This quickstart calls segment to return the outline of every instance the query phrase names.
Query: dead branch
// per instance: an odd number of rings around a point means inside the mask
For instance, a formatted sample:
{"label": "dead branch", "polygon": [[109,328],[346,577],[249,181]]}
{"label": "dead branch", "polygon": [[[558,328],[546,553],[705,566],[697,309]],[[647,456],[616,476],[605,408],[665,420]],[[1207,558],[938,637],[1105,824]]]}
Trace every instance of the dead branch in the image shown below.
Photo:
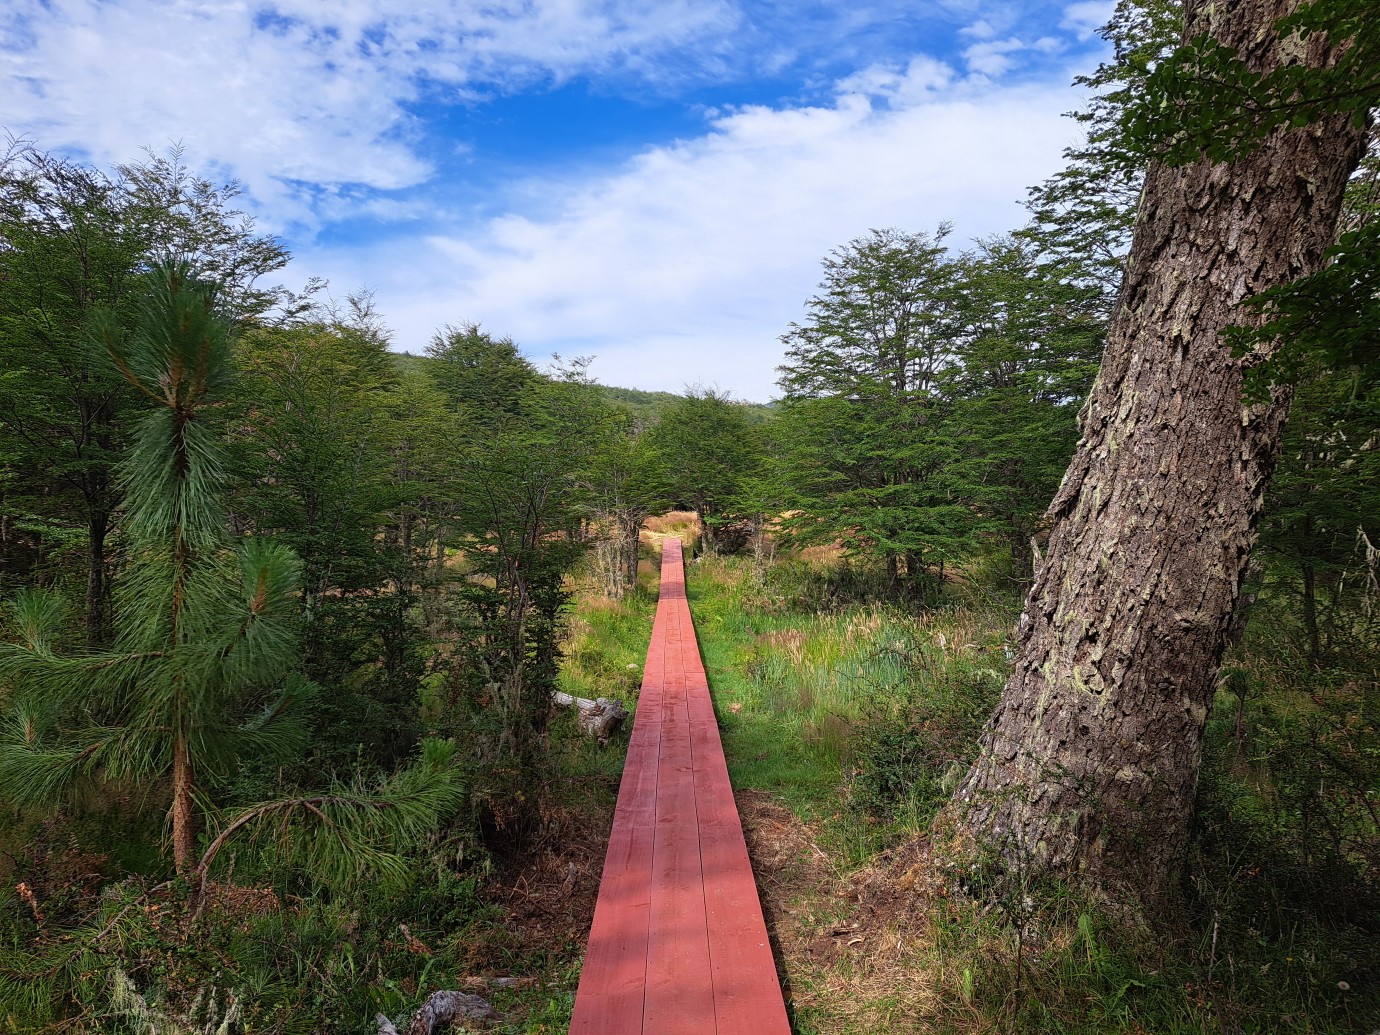
{"label": "dead branch", "polygon": [[[454,991],[444,991],[433,992],[413,1016],[403,1035],[432,1035],[439,1027],[459,1021],[488,1022],[499,1020],[499,1015],[487,1001],[480,996]],[[378,1027],[378,1035],[400,1035],[396,1026],[382,1014],[377,1014],[375,1020]]]}

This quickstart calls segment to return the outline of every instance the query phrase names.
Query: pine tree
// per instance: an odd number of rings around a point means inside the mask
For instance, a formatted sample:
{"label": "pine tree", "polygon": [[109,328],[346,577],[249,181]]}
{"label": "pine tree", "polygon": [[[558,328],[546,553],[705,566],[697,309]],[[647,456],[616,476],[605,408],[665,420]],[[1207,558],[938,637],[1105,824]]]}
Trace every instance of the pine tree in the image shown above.
{"label": "pine tree", "polygon": [[208,419],[230,372],[231,324],[217,309],[215,289],[193,279],[183,264],[167,264],[146,275],[137,331],[127,340],[115,321],[107,321],[97,332],[115,368],[149,404],[118,471],[126,502],[120,525],[130,559],[116,596],[118,630],[112,650],[68,653],[58,649],[64,608],[52,592],[26,590],[12,605],[19,641],[0,647],[0,674],[15,692],[0,754],[0,785],[15,803],[52,802],[83,778],[144,784],[169,777],[173,860],[180,873],[192,865],[205,776],[225,770],[242,752],[281,753],[299,742],[293,707],[307,688],[289,675],[295,658],[298,562],[288,549],[260,538],[230,539],[220,495],[224,482],[223,449]]}
{"label": "pine tree", "polygon": [[0,438],[6,446],[6,473],[15,477],[0,497],[0,526],[26,528],[27,534],[0,536],[0,554],[23,573],[33,561],[21,548],[23,541],[75,535],[85,539],[87,587],[85,613],[87,646],[108,644],[109,574],[118,562],[108,544],[120,498],[114,466],[130,440],[135,395],[128,384],[86,347],[89,324],[98,312],[131,328],[136,318],[133,290],[139,269],[170,255],[191,263],[196,275],[220,284],[221,304],[238,322],[255,318],[274,308],[286,315],[299,309],[304,300],[281,288],[261,288],[255,282],[286,264],[288,255],[276,239],[254,233],[252,220],[230,207],[239,190],[234,184],[218,186],[188,173],[179,150],[103,173],[16,144],[0,158],[0,369]]}

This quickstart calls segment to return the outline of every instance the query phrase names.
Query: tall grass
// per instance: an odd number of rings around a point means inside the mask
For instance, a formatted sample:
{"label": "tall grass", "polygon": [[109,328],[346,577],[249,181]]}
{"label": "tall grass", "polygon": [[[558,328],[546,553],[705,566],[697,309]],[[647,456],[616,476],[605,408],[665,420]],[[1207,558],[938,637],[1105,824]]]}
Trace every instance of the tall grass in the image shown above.
{"label": "tall grass", "polygon": [[847,862],[858,863],[882,845],[924,828],[955,768],[966,765],[977,728],[987,714],[1004,677],[1004,637],[1011,624],[1007,613],[958,603],[917,614],[874,602],[848,603],[832,611],[814,611],[781,593],[770,577],[764,584],[747,558],[700,557],[689,566],[688,593],[723,732],[730,773],[737,786],[773,791],[788,800],[802,815],[823,819]]}
{"label": "tall grass", "polygon": [[747,559],[703,557],[689,564],[689,593],[735,787],[772,791],[804,818],[871,906],[852,915],[847,901],[810,905],[800,915],[830,918],[813,938],[826,941],[840,922],[864,923],[880,901],[916,900],[914,908],[869,932],[868,943],[891,948],[822,962],[813,955],[788,959],[800,1033],[944,1031],[973,1032],[1380,1032],[1380,685],[1372,658],[1361,655],[1326,670],[1308,666],[1278,634],[1268,612],[1228,664],[1206,735],[1197,819],[1180,912],[1158,917],[1136,916],[1066,885],[1009,877],[994,898],[982,890],[982,858],[932,820],[973,757],[977,736],[1004,683],[1017,605],[972,583],[951,591],[948,603],[923,612],[877,604],[869,573],[840,568],[838,558],[824,556],[782,565],[762,579]]}

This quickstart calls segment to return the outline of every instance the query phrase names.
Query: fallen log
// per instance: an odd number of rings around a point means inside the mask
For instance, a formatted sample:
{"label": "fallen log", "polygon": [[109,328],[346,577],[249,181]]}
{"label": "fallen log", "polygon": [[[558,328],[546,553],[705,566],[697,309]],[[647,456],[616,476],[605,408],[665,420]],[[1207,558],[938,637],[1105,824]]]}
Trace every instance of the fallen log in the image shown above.
{"label": "fallen log", "polygon": [[629,714],[623,704],[616,699],[599,698],[595,700],[580,698],[558,691],[553,693],[552,698],[554,703],[563,707],[574,707],[578,709],[578,724],[587,734],[598,738],[601,745],[606,745],[611,736],[618,730]]}
{"label": "fallen log", "polygon": [[[499,1015],[486,1000],[479,996],[460,992],[443,990],[433,993],[423,1004],[413,1016],[403,1035],[432,1035],[439,1028],[459,1021],[488,1022],[499,1020]],[[384,1015],[378,1014],[375,1019],[379,1030],[377,1035],[400,1035],[396,1026]]]}

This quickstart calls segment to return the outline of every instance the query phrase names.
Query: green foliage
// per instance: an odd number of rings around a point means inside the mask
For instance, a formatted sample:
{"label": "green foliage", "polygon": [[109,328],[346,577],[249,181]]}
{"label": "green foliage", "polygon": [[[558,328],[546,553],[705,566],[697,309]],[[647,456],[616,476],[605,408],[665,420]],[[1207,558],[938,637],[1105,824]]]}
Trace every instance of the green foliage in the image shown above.
{"label": "green foliage", "polygon": [[1380,319],[1380,165],[1380,140],[1373,132],[1370,149],[1349,184],[1337,243],[1326,254],[1322,268],[1308,277],[1272,289],[1246,301],[1248,309],[1259,316],[1254,326],[1228,328],[1226,339],[1237,356],[1252,355],[1255,360],[1247,373],[1247,395],[1253,402],[1266,399],[1272,386],[1316,380],[1320,366],[1336,371],[1336,376],[1354,382],[1358,396],[1380,380],[1380,349],[1374,329]]}
{"label": "green foliage", "polygon": [[425,740],[420,762],[401,768],[372,787],[361,775],[349,785],[333,787],[323,794],[265,801],[220,817],[222,825],[197,864],[197,878],[203,885],[220,855],[234,839],[254,843],[277,869],[293,864],[304,870],[315,884],[330,887],[336,894],[379,888],[391,890],[407,886],[412,874],[408,848],[420,845],[466,805],[467,797],[454,742]]}
{"label": "green foliage", "polygon": [[850,863],[862,863],[877,849],[923,830],[940,802],[944,785],[976,750],[976,732],[986,718],[1005,673],[1001,647],[1007,613],[960,607],[939,608],[917,617],[874,603],[843,602],[827,613],[817,613],[789,589],[803,583],[791,562],[776,562],[763,588],[745,558],[703,558],[689,569],[688,592],[735,787],[749,787],[778,795],[804,816],[826,821],[828,836]]}
{"label": "green foliage", "polygon": [[849,766],[847,794],[852,805],[881,820],[902,813],[912,824],[925,825],[948,798],[976,756],[978,736],[998,698],[1006,666],[989,658],[987,667],[981,667],[981,656],[951,659],[928,643],[889,644],[878,647],[878,666],[898,666],[904,674],[902,680],[869,699],[857,728]]}
{"label": "green foliage", "polygon": [[911,589],[923,595],[933,593],[933,576],[967,549],[973,527],[970,513],[953,491],[949,468],[957,456],[954,442],[944,428],[949,405],[941,390],[942,372],[952,361],[953,337],[950,327],[955,296],[955,266],[944,257],[945,225],[932,237],[887,229],[855,240],[826,256],[821,293],[808,301],[809,320],[782,336],[788,353],[780,383],[784,393],[780,438],[790,514],[782,523],[783,532],[798,543],[841,541],[849,551],[885,561],[893,582],[903,573]]}
{"label": "green foliage", "polygon": [[1380,425],[1380,399],[1374,382],[1367,383],[1358,373],[1333,373],[1314,360],[1298,385],[1275,476],[1270,487],[1260,533],[1261,556],[1255,590],[1267,589],[1276,601],[1270,618],[1290,634],[1314,666],[1333,659],[1362,656],[1375,641],[1373,558],[1368,555],[1368,544],[1380,543],[1380,455],[1374,447],[1376,430]]}
{"label": "green foliage", "polygon": [[1352,185],[1354,201],[1342,225],[1339,241],[1328,250],[1323,267],[1311,276],[1269,290],[1247,301],[1248,308],[1262,317],[1254,326],[1229,328],[1226,338],[1237,356],[1262,356],[1248,371],[1248,397],[1256,402],[1267,398],[1272,385],[1297,383],[1321,363],[1371,385],[1380,378],[1380,348],[1375,331],[1380,315],[1380,219],[1376,218],[1380,203],[1373,190],[1380,171],[1380,154],[1371,153]]}
{"label": "green foliage", "polygon": [[[85,538],[86,640],[91,648],[108,643],[108,536],[112,533],[119,492],[113,468],[126,445],[136,410],[133,388],[88,347],[92,321],[131,333],[140,318],[135,290],[140,272],[165,257],[180,258],[194,275],[220,283],[220,305],[238,322],[261,317],[274,307],[287,317],[303,303],[282,288],[259,288],[254,282],[286,264],[287,254],[274,239],[254,234],[252,221],[231,207],[238,190],[234,185],[218,187],[187,172],[180,152],[122,166],[109,175],[15,144],[0,160],[0,272],[6,287],[0,298],[0,429],[8,476],[0,490],[0,509],[23,527],[46,527],[57,521]],[[22,535],[5,539],[3,561],[24,576],[48,552],[44,536]]]}
{"label": "green foliage", "polygon": [[442,435],[429,426],[443,417],[420,409],[422,401],[398,378],[386,352],[386,339],[357,316],[350,321],[257,331],[245,336],[238,350],[239,377],[228,421],[236,476],[232,506],[241,525],[290,546],[303,561],[303,672],[330,692],[323,700],[310,764],[341,769],[369,760],[386,770],[410,752],[419,733],[415,700],[426,662],[417,601],[426,553],[432,548],[437,531],[420,520],[424,497],[417,480],[438,466],[430,438]]}
{"label": "green foliage", "polygon": [[1100,64],[1092,75],[1075,77],[1074,83],[1093,94],[1085,106],[1071,116],[1083,126],[1083,140],[1064,151],[1065,168],[1028,191],[1029,224],[1016,235],[1034,244],[1042,257],[1078,284],[1094,287],[1100,292],[1102,315],[1107,317],[1120,287],[1143,180],[1143,164],[1123,161],[1125,146],[1121,117],[1125,109],[1146,95],[1147,72],[1172,51],[1179,41],[1182,27],[1182,4],[1174,0],[1118,0],[1109,21],[1098,33],[1113,48],[1113,58]]}
{"label": "green foliage", "polygon": [[482,902],[477,875],[456,873],[443,850],[419,847],[408,857],[408,879],[401,885],[371,889],[369,893],[289,898],[286,888],[269,884],[211,884],[201,913],[188,914],[176,888],[128,881],[113,886],[81,922],[69,925],[22,923],[8,928],[0,949],[0,999],[7,1007],[9,1030],[29,1032],[53,1025],[81,1034],[147,1030],[151,1021],[179,1033],[214,1032],[229,1012],[238,1012],[243,1030],[308,1035],[330,1032],[369,1035],[377,1030],[374,1014],[401,1015],[436,988],[449,987],[495,919]]}
{"label": "green foliage", "polygon": [[1373,649],[1319,669],[1276,631],[1274,599],[1267,599],[1233,658],[1207,729],[1186,888],[1197,937],[1197,955],[1217,981],[1224,1019],[1241,1027],[1281,1025],[1282,1030],[1354,1030],[1380,1017],[1372,976],[1380,967],[1376,922],[1380,910],[1380,823],[1373,798],[1380,781],[1380,702]]}
{"label": "green foliage", "polygon": [[826,259],[823,293],[809,302],[810,322],[785,335],[789,362],[783,369],[784,408],[775,428],[777,490],[789,511],[779,524],[786,537],[798,544],[840,544],[850,554],[887,567],[888,593],[936,601],[946,571],[972,556],[984,536],[998,535],[1009,550],[1018,582],[1030,569],[1030,544],[1076,441],[1075,413],[1091,381],[1102,338],[1097,291],[1074,283],[1060,270],[1039,264],[1029,246],[1010,239],[988,241],[975,253],[951,259],[942,248],[944,228],[933,238],[883,230],[852,242]]}
{"label": "green foliage", "polygon": [[648,433],[648,443],[660,476],[656,486],[662,503],[672,506],[688,506],[700,517],[702,546],[707,550],[715,548],[716,524],[733,517],[748,482],[760,466],[763,447],[756,426],[747,418],[745,406],[724,393],[709,389],[693,389],[663,410],[659,421]]}
{"label": "green foliage", "polygon": [[24,593],[12,606],[19,642],[0,645],[0,672],[14,691],[0,756],[6,796],[19,803],[59,800],[83,777],[146,786],[167,773],[173,777],[174,856],[180,869],[191,860],[193,799],[206,774],[225,774],[241,753],[282,754],[299,744],[300,730],[291,717],[309,688],[286,678],[294,659],[298,562],[284,546],[248,539],[231,547],[218,494],[223,482],[222,449],[204,414],[229,373],[230,333],[209,288],[189,278],[186,266],[172,265],[148,274],[138,333],[127,342],[113,321],[100,331],[117,369],[151,404],[120,471],[127,504],[124,526],[132,561],[119,587],[118,634],[111,651],[65,654],[56,649],[61,606],[37,590]]}
{"label": "green foliage", "polygon": [[[598,385],[598,393],[614,408],[624,411],[635,421],[649,425],[655,423],[667,408],[677,404],[684,396],[672,392],[650,391],[603,385]],[[736,403],[749,423],[759,424],[768,422],[775,413],[774,405],[748,402]]]}
{"label": "green foliage", "polygon": [[535,379],[510,402],[512,409],[494,413],[484,423],[460,425],[453,474],[462,490],[450,503],[456,546],[463,551],[467,578],[456,588],[460,606],[452,613],[452,627],[461,642],[452,676],[478,764],[485,770],[487,799],[512,812],[517,828],[546,772],[544,736],[557,676],[564,614],[569,598],[565,577],[585,549],[578,535],[594,444],[600,440],[607,411],[579,378],[560,381]]}
{"label": "green foliage", "polygon": [[1313,0],[1300,6],[1276,25],[1278,35],[1299,50],[1320,35],[1336,48],[1335,59],[1322,69],[1300,61],[1281,61],[1263,75],[1251,66],[1250,59],[1206,34],[1194,36],[1146,73],[1143,92],[1124,108],[1121,119],[1127,163],[1138,165],[1151,157],[1177,165],[1203,158],[1226,162],[1255,147],[1277,128],[1310,126],[1333,114],[1351,115],[1358,126],[1366,124],[1380,97],[1380,36],[1368,0]]}
{"label": "green foliage", "polygon": [[656,598],[644,578],[642,586],[613,601],[599,591],[602,579],[590,574],[577,593],[567,626],[558,681],[558,688],[574,696],[595,699],[599,697],[618,698],[631,708],[640,686],[656,607]]}
{"label": "green foliage", "polygon": [[634,420],[611,409],[596,422],[597,431],[586,473],[586,481],[593,534],[598,538],[594,546],[595,564],[606,594],[618,598],[636,586],[641,524],[655,504],[663,478],[661,465],[664,461],[656,452],[650,435]]}
{"label": "green foliage", "polygon": [[1078,285],[1052,267],[1040,264],[1030,246],[1012,238],[988,240],[962,262],[957,310],[962,329],[956,363],[944,373],[945,391],[953,400],[953,411],[944,429],[960,447],[953,469],[954,493],[985,517],[987,530],[1009,550],[1015,583],[1022,586],[1032,574],[1032,540],[1041,529],[1044,513],[1061,480],[1078,439],[1077,412],[1091,386],[1101,354],[1103,330],[1095,288]]}
{"label": "green foliage", "polygon": [[437,333],[427,348],[427,355],[435,360],[428,372],[445,394],[453,407],[462,412],[470,423],[489,424],[520,412],[525,394],[539,380],[536,370],[520,353],[510,337],[496,338],[471,322],[458,327],[448,327]]}

